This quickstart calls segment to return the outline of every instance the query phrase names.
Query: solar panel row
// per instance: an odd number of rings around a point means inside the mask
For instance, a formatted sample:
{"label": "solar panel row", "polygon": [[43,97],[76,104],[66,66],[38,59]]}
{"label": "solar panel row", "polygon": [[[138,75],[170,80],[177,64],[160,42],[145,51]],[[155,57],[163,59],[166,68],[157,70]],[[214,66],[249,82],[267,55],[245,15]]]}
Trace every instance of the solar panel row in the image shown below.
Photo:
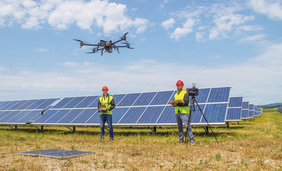
{"label": "solar panel row", "polygon": [[41,117],[41,113],[43,109],[48,109],[48,107],[56,101],[59,99],[39,99],[37,100],[30,100],[14,101],[10,101],[0,102],[0,124],[26,124],[27,122],[31,122]]}
{"label": "solar panel row", "polygon": [[249,104],[249,102],[243,102],[243,98],[241,97],[230,97],[228,111],[226,119],[227,122],[234,121],[240,121],[243,119],[247,119],[259,116],[262,114],[262,109],[252,104]]}
{"label": "solar panel row", "polygon": [[[99,125],[100,119],[100,114],[97,109],[99,96],[85,96],[83,97],[66,97],[59,101],[55,99],[24,100],[20,101],[6,101],[0,102],[0,124],[25,124],[30,121],[34,125],[57,125],[90,126]],[[174,97],[175,91],[160,91],[158,92],[151,92],[124,94],[117,94],[113,95],[116,105],[113,114],[113,125],[176,125],[174,109],[170,104]],[[262,110],[253,105],[243,101],[243,97],[229,97],[231,87],[221,87],[219,88],[207,88],[199,89],[199,94],[196,99],[204,114],[208,121],[212,125],[223,125],[227,122],[232,121],[238,121],[252,117],[261,115]],[[198,108],[196,108],[196,111],[192,113],[191,120],[191,125],[206,125],[206,122],[203,117]],[[47,109],[42,116],[41,114],[42,109]],[[49,107],[57,101],[59,102],[54,106]]]}
{"label": "solar panel row", "polygon": [[40,100],[28,100],[16,101],[12,101],[0,102],[0,110],[16,110],[33,109],[43,109],[47,107],[53,103],[56,100],[58,99],[38,99]]}
{"label": "solar panel row", "polygon": [[[177,91],[161,91],[159,92],[147,92],[143,93],[121,94],[113,95],[116,105],[113,116],[113,124],[118,125],[158,125],[175,124],[174,108],[170,106],[170,101],[172,101],[176,92]],[[59,103],[49,110],[41,117],[36,120],[33,124],[42,125],[98,125],[100,121],[99,114],[97,107],[99,96],[89,96],[87,97],[70,97],[62,99]],[[199,94],[196,98],[203,110],[208,120],[211,124],[225,124],[225,119],[229,97],[230,87],[225,87],[221,88],[207,88],[199,90]],[[192,115],[192,124],[206,124],[199,112]]]}

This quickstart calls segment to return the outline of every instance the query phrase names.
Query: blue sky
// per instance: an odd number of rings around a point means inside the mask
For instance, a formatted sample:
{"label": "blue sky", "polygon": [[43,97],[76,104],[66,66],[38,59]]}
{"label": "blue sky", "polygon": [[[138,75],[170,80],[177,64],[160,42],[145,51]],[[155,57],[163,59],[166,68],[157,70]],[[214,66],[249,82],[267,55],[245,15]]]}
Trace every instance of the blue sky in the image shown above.
{"label": "blue sky", "polygon": [[[0,0],[0,100],[10,100],[87,95],[98,94],[103,85],[110,86],[110,93],[122,93],[174,89],[176,81],[180,79],[184,81],[186,87],[190,87],[194,81],[200,87],[211,87],[232,86],[231,96],[243,96],[245,101],[262,104],[282,101],[282,2],[278,0],[232,0],[228,1],[168,0],[137,0],[133,1],[127,0],[108,1],[96,0],[21,0]],[[128,39],[135,49],[121,49],[120,53],[104,54],[101,58],[100,54],[87,55],[88,48],[79,48],[79,44],[71,39],[75,38],[81,39],[91,43],[95,43],[102,39],[116,40],[129,30]]]}

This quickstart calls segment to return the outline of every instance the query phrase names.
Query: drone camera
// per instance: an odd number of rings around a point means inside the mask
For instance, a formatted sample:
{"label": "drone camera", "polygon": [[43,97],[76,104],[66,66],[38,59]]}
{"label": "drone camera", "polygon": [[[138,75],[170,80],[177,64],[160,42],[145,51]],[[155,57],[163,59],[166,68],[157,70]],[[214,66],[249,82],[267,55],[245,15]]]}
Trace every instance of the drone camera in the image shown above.
{"label": "drone camera", "polygon": [[200,89],[196,88],[196,83],[192,83],[192,88],[187,88],[188,95],[191,96],[198,96],[199,94],[199,90]]}

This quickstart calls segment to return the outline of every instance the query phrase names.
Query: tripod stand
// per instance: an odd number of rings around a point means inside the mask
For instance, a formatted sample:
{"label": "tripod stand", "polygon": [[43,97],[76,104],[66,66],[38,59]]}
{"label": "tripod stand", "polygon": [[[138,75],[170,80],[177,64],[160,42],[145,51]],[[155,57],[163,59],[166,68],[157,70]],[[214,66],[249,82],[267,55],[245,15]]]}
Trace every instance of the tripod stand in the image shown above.
{"label": "tripod stand", "polygon": [[[204,114],[197,101],[196,100],[196,96],[194,95],[191,96],[191,101],[190,105],[191,107],[189,112],[188,125],[189,127],[191,122],[191,118],[192,112],[195,112],[196,111],[195,106],[197,106],[199,110],[206,122],[208,126],[208,127],[211,131],[217,143],[218,143],[218,141],[215,134],[214,133],[209,124]],[[187,130],[187,145],[188,143],[188,128]]]}

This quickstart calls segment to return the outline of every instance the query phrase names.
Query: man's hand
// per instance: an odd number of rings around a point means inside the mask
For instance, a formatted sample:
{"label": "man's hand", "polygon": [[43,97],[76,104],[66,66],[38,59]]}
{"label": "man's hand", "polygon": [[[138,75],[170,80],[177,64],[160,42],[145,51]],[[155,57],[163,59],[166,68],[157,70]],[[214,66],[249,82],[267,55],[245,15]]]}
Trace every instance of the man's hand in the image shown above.
{"label": "man's hand", "polygon": [[170,104],[175,107],[176,106],[180,103],[184,103],[183,102],[182,100],[173,100],[175,101],[171,101]]}
{"label": "man's hand", "polygon": [[111,108],[106,108],[107,111],[111,110],[109,109]]}
{"label": "man's hand", "polygon": [[177,100],[173,100],[175,101],[171,101],[170,104],[175,107],[175,105],[176,107],[179,101]]}
{"label": "man's hand", "polygon": [[98,110],[100,111],[98,112],[101,112],[102,108],[100,106]]}

